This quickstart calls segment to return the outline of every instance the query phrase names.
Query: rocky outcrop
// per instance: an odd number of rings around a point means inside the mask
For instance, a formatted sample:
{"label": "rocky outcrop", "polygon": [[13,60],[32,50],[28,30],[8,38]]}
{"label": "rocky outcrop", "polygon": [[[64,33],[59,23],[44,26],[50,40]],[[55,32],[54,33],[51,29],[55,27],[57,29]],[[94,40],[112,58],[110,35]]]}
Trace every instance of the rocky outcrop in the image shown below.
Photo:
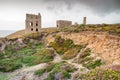
{"label": "rocky outcrop", "polygon": [[[58,33],[62,37],[66,39],[68,38],[74,41],[75,44],[88,44],[88,46],[87,47],[91,49],[93,52],[94,54],[95,52],[94,57],[99,58],[100,58],[106,62],[106,64],[119,64],[120,62],[120,37],[115,35],[110,35],[109,33],[105,32],[100,32],[88,31],[84,31],[82,32],[76,33],[74,32],[70,33],[66,32],[62,32]],[[54,41],[54,37],[53,36],[55,35],[49,35],[48,37],[47,35],[46,42],[49,43]]]}
{"label": "rocky outcrop", "polygon": [[6,46],[4,42],[1,40],[0,41],[0,51],[3,51],[4,50]]}

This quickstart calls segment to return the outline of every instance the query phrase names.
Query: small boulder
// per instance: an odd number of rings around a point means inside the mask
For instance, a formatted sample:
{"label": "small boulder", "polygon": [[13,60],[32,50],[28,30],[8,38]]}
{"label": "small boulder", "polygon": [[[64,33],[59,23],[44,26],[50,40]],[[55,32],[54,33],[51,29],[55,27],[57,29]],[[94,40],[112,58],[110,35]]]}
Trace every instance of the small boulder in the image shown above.
{"label": "small boulder", "polygon": [[54,80],[62,80],[62,73],[55,73],[54,78]]}

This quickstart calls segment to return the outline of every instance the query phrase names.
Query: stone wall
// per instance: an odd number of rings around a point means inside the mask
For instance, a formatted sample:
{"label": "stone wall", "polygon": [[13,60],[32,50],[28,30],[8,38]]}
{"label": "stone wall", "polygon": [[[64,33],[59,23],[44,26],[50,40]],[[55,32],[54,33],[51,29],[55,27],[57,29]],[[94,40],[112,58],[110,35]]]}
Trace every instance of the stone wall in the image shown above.
{"label": "stone wall", "polygon": [[67,27],[72,26],[72,21],[61,20],[57,20],[56,25],[58,28],[63,27]]}
{"label": "stone wall", "polygon": [[40,12],[38,15],[32,14],[26,14],[26,18],[25,22],[27,23],[25,23],[26,27],[25,33],[27,34],[39,32],[41,28],[41,17]]}

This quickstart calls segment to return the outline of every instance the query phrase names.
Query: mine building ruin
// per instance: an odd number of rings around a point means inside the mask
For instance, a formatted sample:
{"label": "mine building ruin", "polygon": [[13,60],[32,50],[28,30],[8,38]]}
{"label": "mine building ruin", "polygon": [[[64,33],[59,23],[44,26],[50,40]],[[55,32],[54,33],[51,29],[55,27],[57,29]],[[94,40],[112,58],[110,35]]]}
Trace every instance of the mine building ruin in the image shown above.
{"label": "mine building ruin", "polygon": [[83,24],[86,25],[86,17],[83,17]]}
{"label": "mine building ruin", "polygon": [[[42,31],[41,26],[42,22],[41,21],[41,15],[39,12],[38,15],[34,14],[26,14],[25,27],[26,25],[25,30],[26,35],[27,34],[36,33]],[[71,27],[72,27],[72,21],[64,20],[57,20],[56,23],[56,27],[58,28]],[[86,17],[83,17],[83,24],[86,25]],[[75,22],[74,27],[76,26],[76,27],[80,24],[76,23]]]}
{"label": "mine building ruin", "polygon": [[41,16],[39,12],[38,15],[32,14],[26,14],[26,18],[25,22],[26,28],[25,30],[26,34],[36,33],[40,31],[41,27]]}
{"label": "mine building ruin", "polygon": [[65,27],[69,27],[72,26],[72,21],[62,20],[57,20],[56,22],[56,26],[59,28]]}

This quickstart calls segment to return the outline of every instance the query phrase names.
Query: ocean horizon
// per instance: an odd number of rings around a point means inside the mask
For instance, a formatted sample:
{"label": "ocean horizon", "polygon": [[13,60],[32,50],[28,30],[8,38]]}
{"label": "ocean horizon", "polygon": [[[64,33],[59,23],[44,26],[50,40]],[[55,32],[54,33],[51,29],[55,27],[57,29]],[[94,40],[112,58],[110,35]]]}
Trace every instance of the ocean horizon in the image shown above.
{"label": "ocean horizon", "polygon": [[0,30],[0,37],[6,37],[8,35],[13,33],[17,31],[18,30]]}

